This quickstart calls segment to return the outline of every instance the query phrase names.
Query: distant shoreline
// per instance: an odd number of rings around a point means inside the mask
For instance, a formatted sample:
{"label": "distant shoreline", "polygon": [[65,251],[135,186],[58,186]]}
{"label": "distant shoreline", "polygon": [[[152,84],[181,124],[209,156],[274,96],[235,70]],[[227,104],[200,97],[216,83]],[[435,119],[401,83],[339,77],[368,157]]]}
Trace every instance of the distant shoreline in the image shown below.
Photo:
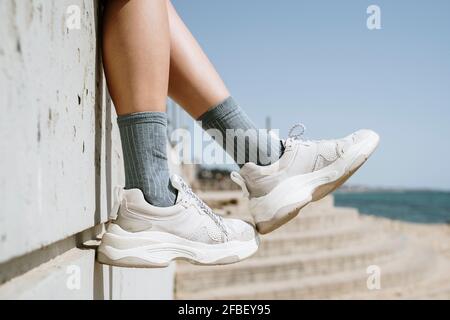
{"label": "distant shoreline", "polygon": [[450,192],[423,190],[377,189],[352,189],[350,190],[345,190],[335,193],[335,205],[342,207],[350,207],[358,209],[360,213],[375,216],[379,216],[391,219],[398,220],[407,221],[415,223],[435,223],[450,224]]}
{"label": "distant shoreline", "polygon": [[432,192],[441,193],[450,193],[450,190],[443,189],[421,188],[394,187],[379,187],[357,186],[358,185],[353,186],[343,186],[334,193],[359,193],[382,192],[402,193],[409,192],[427,192],[434,193]]}

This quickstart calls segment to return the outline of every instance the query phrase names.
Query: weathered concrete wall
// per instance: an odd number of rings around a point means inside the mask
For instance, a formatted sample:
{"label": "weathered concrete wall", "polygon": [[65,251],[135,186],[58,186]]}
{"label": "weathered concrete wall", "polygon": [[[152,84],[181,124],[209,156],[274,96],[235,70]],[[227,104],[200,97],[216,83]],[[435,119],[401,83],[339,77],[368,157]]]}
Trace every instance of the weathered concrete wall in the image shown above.
{"label": "weathered concrete wall", "polygon": [[84,250],[75,248],[34,269],[22,276],[12,280],[0,287],[0,299],[62,299],[66,300],[89,299],[112,299],[116,300],[125,299],[171,299],[173,294],[173,279],[174,265],[167,269],[162,270],[158,269],[125,269],[106,266],[95,263],[94,250]]}
{"label": "weathered concrete wall", "polygon": [[[107,221],[114,201],[112,189],[123,182],[119,135],[115,122],[115,116],[107,91],[100,61],[99,40],[99,0],[1,0],[0,5],[0,154],[0,204],[0,284],[15,275],[11,268],[20,264],[20,269],[24,271],[41,264],[30,260],[43,259],[38,250],[63,254],[69,248],[59,249],[59,242]],[[67,8],[76,4],[81,10],[81,28],[70,30],[66,27]],[[92,252],[82,257],[83,264],[98,271],[94,266]],[[57,283],[57,274],[46,268],[49,278],[55,277],[46,288],[51,291],[51,283]],[[161,271],[165,275],[170,277],[172,270]],[[60,267],[65,266],[56,259],[53,263]],[[171,283],[163,282],[157,285],[167,286]],[[89,298],[94,296],[82,295],[76,297]],[[130,279],[134,279],[136,273],[130,273]],[[29,291],[37,294],[46,290]],[[133,295],[140,295],[137,287]],[[171,298],[165,292],[163,298]],[[16,296],[23,297],[19,290]],[[79,240],[73,246],[80,246]],[[141,297],[149,297],[148,292]],[[123,297],[119,291],[116,296]]]}
{"label": "weathered concrete wall", "polygon": [[[106,220],[106,215],[96,203],[96,188],[99,181],[96,166],[101,159],[96,146],[102,131],[100,124],[101,111],[104,107],[102,99],[102,83],[98,69],[95,1],[41,1],[7,0],[0,2],[0,30],[1,74],[0,79],[2,115],[0,119],[0,148],[2,155],[0,174],[0,198],[3,208],[0,218],[1,231],[0,240],[0,263],[66,237]],[[78,4],[85,12],[80,30],[69,31],[65,26],[65,9],[72,4]],[[31,233],[32,237],[24,236]]]}

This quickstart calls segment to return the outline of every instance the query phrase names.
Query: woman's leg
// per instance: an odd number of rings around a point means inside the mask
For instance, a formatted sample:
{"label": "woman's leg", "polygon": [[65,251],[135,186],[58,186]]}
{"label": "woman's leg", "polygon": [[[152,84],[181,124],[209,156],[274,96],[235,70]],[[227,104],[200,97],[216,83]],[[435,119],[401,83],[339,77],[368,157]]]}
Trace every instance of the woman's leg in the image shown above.
{"label": "woman's leg", "polygon": [[196,119],[206,112],[209,108],[220,103],[230,96],[229,92],[221,78],[212,64],[196,40],[178,15],[170,1],[167,1],[170,27],[171,47],[170,73],[169,84],[169,96],[180,105]]}
{"label": "woman's leg", "polygon": [[103,39],[103,59],[109,90],[118,114],[123,115],[136,112],[155,111],[162,112],[166,110],[170,59],[170,41],[167,5],[166,0],[107,0],[104,14]]}
{"label": "woman's leg", "polygon": [[[106,4],[104,36],[104,63],[111,95],[117,108],[125,165],[126,186],[116,220],[109,225],[97,253],[98,260],[103,263],[124,267],[167,267],[173,260],[183,258],[201,264],[220,264],[236,262],[255,253],[258,247],[258,241],[253,227],[243,221],[219,218],[200,201],[180,178],[176,177],[170,179],[166,155],[167,127],[167,116],[165,112],[169,72],[170,50],[170,43],[166,0],[109,0]],[[177,197],[178,204],[174,205]]]}
{"label": "woman's leg", "polygon": [[[254,162],[261,165],[268,165],[278,160],[282,152],[282,147],[279,139],[270,135],[264,130],[258,130],[245,113],[230,96],[229,92],[221,78],[198,43],[183,22],[172,5],[168,0],[168,7],[171,41],[171,52],[169,86],[169,95],[196,119],[201,120],[204,130],[214,129],[219,130],[223,138],[219,143],[234,159],[237,164],[241,166],[248,162]],[[226,135],[229,129],[233,130],[233,135]]]}
{"label": "woman's leg", "polygon": [[168,87],[170,56],[170,41],[167,5],[166,0],[107,0],[104,14],[103,53],[105,71],[110,93],[119,116],[118,121],[122,143],[125,168],[126,189],[141,189],[147,202],[159,207],[165,207],[172,206],[176,199],[176,192],[170,183],[170,175],[168,167],[166,146],[167,138],[167,116],[165,112]]}

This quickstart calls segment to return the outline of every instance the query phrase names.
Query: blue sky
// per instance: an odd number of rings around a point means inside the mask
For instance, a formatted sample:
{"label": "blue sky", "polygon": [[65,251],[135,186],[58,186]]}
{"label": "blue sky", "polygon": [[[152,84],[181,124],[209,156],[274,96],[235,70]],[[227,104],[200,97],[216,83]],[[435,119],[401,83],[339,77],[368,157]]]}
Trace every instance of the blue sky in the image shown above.
{"label": "blue sky", "polygon": [[[257,124],[263,128],[266,116],[272,117],[272,127],[280,129],[283,136],[287,134],[289,127],[300,121],[308,128],[307,137],[315,139],[341,137],[360,128],[372,128],[381,134],[381,146],[365,167],[352,178],[351,183],[377,186],[450,189],[450,76],[450,1],[405,1],[374,1],[352,0],[343,1],[255,0],[172,0],[178,11],[221,74],[235,98]],[[375,4],[381,8],[381,30],[368,30],[366,26],[367,6]]]}

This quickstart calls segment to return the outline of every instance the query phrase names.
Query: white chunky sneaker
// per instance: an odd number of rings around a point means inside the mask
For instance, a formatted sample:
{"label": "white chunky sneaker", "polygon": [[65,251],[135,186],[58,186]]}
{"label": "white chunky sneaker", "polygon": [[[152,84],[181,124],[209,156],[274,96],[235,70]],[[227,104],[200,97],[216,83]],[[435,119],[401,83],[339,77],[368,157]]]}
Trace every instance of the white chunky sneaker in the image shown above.
{"label": "white chunky sneaker", "polygon": [[257,251],[259,243],[257,234],[252,225],[240,220],[223,218],[217,215],[202,201],[198,198],[181,178],[177,176],[172,176],[172,184],[178,191],[177,203],[173,207],[165,208],[154,207],[146,202],[141,191],[136,189],[123,191],[122,199],[117,220],[110,223],[98,249],[97,258],[100,263],[117,266],[142,268],[149,267],[167,267],[174,259],[184,259],[196,264],[209,265],[215,265],[235,263],[251,256]]}
{"label": "white chunky sneaker", "polygon": [[285,143],[285,151],[279,161],[269,166],[259,166],[253,163],[246,163],[239,173],[235,172],[231,174],[232,180],[241,186],[245,194],[250,200],[250,211],[255,221],[258,232],[264,234],[273,231],[297,216],[301,209],[311,202],[320,200],[343,184],[355,171],[361,167],[375,150],[379,142],[379,136],[371,130],[360,130],[342,139],[337,140],[307,141],[301,138],[305,127],[301,125],[302,131],[300,135],[292,136],[293,129]]}

